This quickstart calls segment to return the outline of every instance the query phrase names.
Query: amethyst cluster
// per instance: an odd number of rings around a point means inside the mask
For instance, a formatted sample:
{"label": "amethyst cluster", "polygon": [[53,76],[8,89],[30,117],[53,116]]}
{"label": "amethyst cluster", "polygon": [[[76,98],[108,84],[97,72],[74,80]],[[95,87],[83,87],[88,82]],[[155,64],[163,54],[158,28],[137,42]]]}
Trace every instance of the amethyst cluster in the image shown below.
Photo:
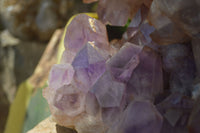
{"label": "amethyst cluster", "polygon": [[[98,13],[100,21],[83,14],[79,14],[72,20],[67,29],[64,42],[65,48],[60,64],[55,64],[50,71],[49,80],[49,86],[43,90],[43,94],[49,104],[53,119],[60,125],[75,128],[80,133],[199,133],[200,129],[197,123],[200,122],[200,110],[199,105],[200,101],[199,58],[200,43],[199,30],[200,19],[199,12],[200,3],[194,0],[188,3],[187,0],[173,2],[164,0],[116,0],[101,0],[98,4]],[[108,42],[107,32],[105,24],[109,24],[118,26],[122,26],[127,23],[128,18],[133,18],[120,39],[115,39]],[[90,3],[98,0],[84,0],[84,2]],[[197,15],[193,14],[197,11]],[[181,15],[183,12],[185,16]]]}

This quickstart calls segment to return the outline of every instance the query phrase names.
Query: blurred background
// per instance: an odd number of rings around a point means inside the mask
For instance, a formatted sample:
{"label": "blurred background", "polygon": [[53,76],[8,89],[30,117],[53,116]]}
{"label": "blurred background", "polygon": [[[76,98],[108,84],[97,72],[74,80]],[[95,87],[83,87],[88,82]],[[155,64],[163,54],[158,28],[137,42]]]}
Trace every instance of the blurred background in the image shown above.
{"label": "blurred background", "polygon": [[[20,85],[27,81],[27,79],[31,79],[33,88],[32,93],[31,99],[26,113],[25,120],[23,128],[23,132],[26,132],[32,128],[40,121],[46,117],[50,114],[47,107],[46,102],[43,98],[41,89],[45,86],[50,66],[57,62],[50,60],[45,60],[45,55],[51,55],[52,57],[55,55],[54,51],[55,51],[54,47],[57,47],[57,44],[62,34],[62,30],[68,20],[72,15],[83,12],[90,12],[95,11],[95,4],[83,4],[81,0],[0,0],[0,133],[3,133],[8,115],[9,110],[10,106],[15,98],[17,92]],[[36,72],[36,68],[40,69],[40,75]],[[49,45],[53,46],[49,48],[46,47]],[[34,113],[30,111],[34,109]],[[41,62],[42,55],[44,56]],[[54,38],[51,42],[51,38]],[[47,52],[43,54],[45,50]],[[57,33],[54,32],[57,30]]]}

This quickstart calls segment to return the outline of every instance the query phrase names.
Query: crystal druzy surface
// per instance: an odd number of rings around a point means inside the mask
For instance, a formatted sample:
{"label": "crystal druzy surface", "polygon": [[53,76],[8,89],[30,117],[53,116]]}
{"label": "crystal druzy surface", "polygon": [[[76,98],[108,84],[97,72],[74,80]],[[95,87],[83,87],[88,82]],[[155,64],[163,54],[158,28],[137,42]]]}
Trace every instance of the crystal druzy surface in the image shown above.
{"label": "crystal druzy surface", "polygon": [[[67,127],[73,127],[80,133],[198,133],[199,129],[197,122],[199,122],[199,107],[194,105],[199,104],[200,94],[200,87],[199,50],[200,46],[199,31],[199,26],[200,22],[199,15],[199,2],[196,0],[189,2],[185,0],[175,2],[163,0],[100,0],[98,3],[98,9],[99,21],[84,14],[79,14],[72,20],[67,29],[64,42],[65,48],[60,64],[55,64],[52,68],[49,75],[49,83],[48,87],[44,89],[43,94],[47,100],[54,120],[60,125]],[[129,18],[131,21],[123,33],[121,38],[116,39],[109,42],[107,37],[106,24],[118,26],[124,26]],[[98,0],[84,0],[84,2],[89,3]]]}

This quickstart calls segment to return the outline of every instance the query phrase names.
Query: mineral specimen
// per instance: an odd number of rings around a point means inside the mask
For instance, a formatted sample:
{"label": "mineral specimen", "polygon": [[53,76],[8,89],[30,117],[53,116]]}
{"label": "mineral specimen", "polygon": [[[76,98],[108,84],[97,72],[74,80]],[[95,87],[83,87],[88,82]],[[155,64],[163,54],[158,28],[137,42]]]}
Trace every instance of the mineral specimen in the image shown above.
{"label": "mineral specimen", "polygon": [[[114,133],[115,128],[121,127],[121,130],[126,133],[133,129],[139,133],[144,131],[140,128],[145,125],[144,121],[148,122],[153,121],[151,125],[149,125],[149,129],[153,128],[152,133],[159,133],[162,123],[162,116],[156,110],[152,102],[153,102],[154,96],[158,94],[162,91],[162,66],[160,56],[151,49],[146,46],[138,46],[129,42],[125,43],[123,47],[121,47],[117,54],[112,54],[112,48],[109,44],[107,39],[105,26],[100,22],[83,14],[76,16],[72,21],[67,30],[65,41],[65,49],[61,64],[57,64],[52,67],[49,78],[49,84],[48,88],[44,89],[44,95],[48,102],[55,121],[59,124],[65,126],[74,126],[80,133],[87,130],[87,123],[94,129],[98,124],[99,130],[103,130]],[[125,123],[130,123],[131,119],[128,117],[135,108],[139,110],[145,107],[145,109],[149,114],[138,123],[125,125],[122,120],[128,121]],[[120,120],[117,127],[112,122],[116,116],[115,123],[119,118]],[[137,110],[135,110],[135,114],[130,118],[138,119],[135,115],[137,114]],[[88,123],[88,119],[92,120],[93,124]],[[145,112],[141,113],[142,118]],[[75,28],[79,24],[79,29]],[[73,55],[70,58],[69,55]]]}
{"label": "mineral specimen", "polygon": [[[67,29],[64,42],[65,48],[62,58],[61,63],[53,66],[49,78],[49,86],[44,91],[44,95],[48,102],[54,119],[59,124],[68,127],[72,126],[80,133],[164,133],[187,133],[187,125],[189,124],[190,132],[199,131],[195,122],[199,122],[199,108],[194,108],[194,101],[200,96],[196,92],[200,90],[199,81],[194,79],[199,79],[199,75],[196,74],[196,68],[199,73],[199,51],[198,24],[199,16],[193,14],[193,11],[198,11],[199,2],[192,0],[192,4],[185,0],[175,2],[162,0],[158,1],[144,0],[127,0],[123,1],[119,0],[101,0],[98,4],[98,13],[100,21],[83,14],[78,15],[72,20]],[[117,26],[122,26],[126,25],[121,39],[108,42],[107,32],[104,24],[109,24]],[[198,18],[189,21],[189,14]],[[131,23],[126,23],[129,18],[132,18]],[[181,18],[180,12],[185,13]],[[85,2],[92,2],[97,0],[90,0]],[[193,30],[195,24],[198,28]],[[187,122],[190,116],[190,123]],[[186,11],[181,11],[185,9],[189,9]]]}
{"label": "mineral specimen", "polygon": [[[64,53],[72,53],[73,56],[67,58],[67,56],[63,56],[62,64],[54,65],[50,73],[49,83],[49,87],[44,90],[44,96],[47,98],[48,102],[51,106],[51,111],[54,116],[58,115],[61,117],[56,117],[54,118],[59,124],[67,126],[71,124],[71,125],[75,125],[70,121],[63,121],[59,118],[66,119],[75,117],[84,113],[85,109],[85,100],[87,93],[92,86],[100,76],[104,73],[106,60],[109,56],[109,47],[107,39],[105,26],[98,21],[83,14],[84,15],[78,15],[72,22],[69,26],[66,34],[65,43],[66,51],[65,49]],[[77,24],[79,25],[79,29],[75,28]],[[68,58],[71,58],[69,62]],[[92,36],[88,35],[92,34]]]}

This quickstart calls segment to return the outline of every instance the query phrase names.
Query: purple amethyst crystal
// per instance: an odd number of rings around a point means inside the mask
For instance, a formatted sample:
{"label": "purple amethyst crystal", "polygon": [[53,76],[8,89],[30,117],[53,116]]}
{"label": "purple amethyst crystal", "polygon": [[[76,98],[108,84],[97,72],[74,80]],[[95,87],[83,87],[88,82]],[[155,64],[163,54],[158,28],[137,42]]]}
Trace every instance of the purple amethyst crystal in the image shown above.
{"label": "purple amethyst crystal", "polygon": [[[61,64],[54,65],[50,73],[49,83],[49,87],[44,90],[44,95],[47,99],[54,119],[58,124],[66,126],[73,125],[76,127],[79,132],[85,131],[84,123],[86,124],[88,119],[94,120],[94,123],[102,123],[98,126],[105,127],[105,131],[114,130],[116,125],[112,123],[118,124],[117,128],[121,126],[125,133],[132,129],[144,132],[140,128],[141,124],[145,124],[142,119],[139,125],[130,125],[128,115],[131,115],[129,108],[134,109],[130,103],[134,102],[136,105],[135,99],[140,98],[138,99],[152,100],[154,96],[162,91],[162,66],[160,56],[151,49],[146,46],[139,46],[128,42],[123,45],[117,53],[114,56],[112,46],[110,46],[107,39],[105,26],[99,21],[82,14],[75,17],[72,21],[67,30],[65,41],[65,52],[64,50]],[[151,131],[158,131],[163,120],[153,107],[152,101],[148,101],[143,104],[150,105],[148,109],[150,114],[146,120],[156,122],[148,127],[153,129],[156,123],[159,125]],[[144,108],[142,101],[141,104],[136,107],[140,108]],[[127,121],[127,125],[121,122],[121,119]],[[74,27],[79,24],[79,29]],[[153,117],[153,111],[155,114]]]}
{"label": "purple amethyst crystal", "polygon": [[[199,122],[199,107],[193,107],[194,100],[199,97],[199,93],[195,94],[199,89],[199,53],[199,16],[194,13],[199,6],[200,2],[192,0],[191,3],[185,0],[180,1],[152,0],[100,0],[98,3],[98,13],[100,21],[83,14],[76,15],[67,28],[64,41],[65,50],[62,56],[61,63],[53,66],[50,72],[49,79],[49,86],[44,89],[44,96],[47,100],[54,120],[60,125],[67,127],[74,127],[80,133],[180,133],[188,133],[187,128],[191,133],[200,131],[197,123]],[[108,41],[107,33],[105,24],[109,24],[117,26],[129,25],[119,29],[124,29],[122,38]],[[98,0],[83,0],[88,3]],[[132,17],[130,24],[126,21]],[[188,20],[192,17],[194,19]],[[196,68],[198,73],[196,75]]]}
{"label": "purple amethyst crystal", "polygon": [[[109,58],[112,51],[108,43],[105,26],[99,21],[84,14],[80,14],[75,17],[72,21],[68,27],[66,34],[65,41],[65,50],[63,53],[61,64],[54,65],[50,73],[49,83],[49,87],[44,90],[44,95],[50,105],[50,108],[54,118],[57,123],[64,126],[73,125],[76,123],[76,118],[82,117],[86,110],[86,106],[85,101],[87,101],[86,97],[90,89],[104,73],[106,69],[106,60]],[[88,106],[90,111],[92,107]],[[76,28],[78,24],[80,28]],[[70,122],[71,119],[75,119],[74,120]],[[62,120],[65,119],[65,121]]]}

